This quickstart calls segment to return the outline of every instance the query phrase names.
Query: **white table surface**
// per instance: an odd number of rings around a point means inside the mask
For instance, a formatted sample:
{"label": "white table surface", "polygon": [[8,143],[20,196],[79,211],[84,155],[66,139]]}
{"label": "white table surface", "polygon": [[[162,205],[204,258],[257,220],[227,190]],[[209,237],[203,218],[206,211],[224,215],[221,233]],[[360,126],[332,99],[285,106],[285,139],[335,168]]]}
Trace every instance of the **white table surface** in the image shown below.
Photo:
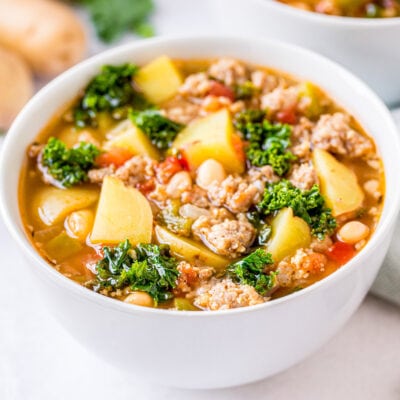
{"label": "white table surface", "polygon": [[[151,386],[105,363],[84,349],[67,334],[48,313],[29,277],[25,276],[19,249],[14,244],[0,221],[0,333],[0,400],[22,400],[121,399],[150,400],[154,399],[195,400],[211,399],[222,400],[262,399],[285,400],[400,400],[400,309],[371,296],[366,299],[360,308],[340,333],[308,360],[275,377],[245,387],[213,391],[191,391]],[[154,18],[159,33],[166,34],[205,32],[204,26],[211,30],[211,19],[195,7],[205,7],[204,0],[200,4],[194,0],[159,0],[157,13]],[[95,51],[102,47],[95,42],[91,49]],[[219,29],[215,26],[213,32]]]}

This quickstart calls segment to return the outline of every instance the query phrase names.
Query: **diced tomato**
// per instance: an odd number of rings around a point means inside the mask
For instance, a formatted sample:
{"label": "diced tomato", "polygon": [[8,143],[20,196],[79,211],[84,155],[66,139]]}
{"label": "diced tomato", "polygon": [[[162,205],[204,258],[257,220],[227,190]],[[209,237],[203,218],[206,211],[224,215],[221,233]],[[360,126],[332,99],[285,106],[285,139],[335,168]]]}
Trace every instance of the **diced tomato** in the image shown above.
{"label": "diced tomato", "polygon": [[144,182],[138,184],[137,189],[144,194],[146,194],[150,192],[155,189],[155,183],[153,179],[151,179]]}
{"label": "diced tomato", "polygon": [[178,159],[181,166],[183,170],[188,171],[190,170],[189,164],[185,156],[181,153]]}
{"label": "diced tomato", "polygon": [[213,81],[211,85],[211,87],[208,94],[213,95],[219,97],[224,97],[228,98],[232,101],[234,101],[235,96],[233,90],[227,86],[219,82],[215,81]]}
{"label": "diced tomato", "polygon": [[297,120],[297,117],[294,108],[290,108],[292,109],[283,110],[277,113],[276,117],[279,122],[281,123],[292,124],[296,124]]}
{"label": "diced tomato", "polygon": [[106,152],[99,155],[96,160],[96,164],[100,167],[107,167],[111,165],[115,165],[117,167],[121,166],[128,160],[133,156],[131,152],[123,148],[119,148],[115,147]]}
{"label": "diced tomato", "polygon": [[233,148],[240,159],[242,161],[246,160],[245,159],[244,147],[244,143],[239,136],[235,134],[236,135],[232,135]]}
{"label": "diced tomato", "polygon": [[164,183],[168,182],[171,177],[175,174],[183,169],[183,168],[180,161],[177,157],[171,156],[169,157],[168,157],[162,162],[158,165],[157,170],[157,176],[158,180]]}
{"label": "diced tomato", "polygon": [[326,255],[331,259],[342,265],[349,261],[352,257],[353,258],[356,253],[356,252],[353,246],[349,244],[340,241],[336,241],[326,252]]}

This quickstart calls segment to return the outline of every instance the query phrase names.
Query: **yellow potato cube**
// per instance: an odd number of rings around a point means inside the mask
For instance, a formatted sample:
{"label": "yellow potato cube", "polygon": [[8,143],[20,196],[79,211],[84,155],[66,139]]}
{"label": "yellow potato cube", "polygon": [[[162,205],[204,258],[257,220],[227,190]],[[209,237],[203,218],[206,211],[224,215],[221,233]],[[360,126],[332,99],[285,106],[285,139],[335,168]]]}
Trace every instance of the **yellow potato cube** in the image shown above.
{"label": "yellow potato cube", "polygon": [[311,242],[311,233],[308,224],[302,219],[293,215],[293,210],[290,208],[281,209],[272,222],[272,236],[270,241],[267,246],[267,251],[271,253],[274,261],[277,262],[281,261],[285,257],[293,255],[298,248],[307,248]]}
{"label": "yellow potato cube", "polygon": [[189,125],[178,135],[173,144],[173,148],[180,150],[189,164],[191,169],[196,169],[206,160],[210,158],[220,162],[228,173],[241,173],[244,171],[245,161],[242,151],[237,144],[241,141],[236,136],[229,111],[227,109],[223,109],[204,118],[195,121]]}
{"label": "yellow potato cube", "polygon": [[364,194],[357,180],[355,173],[345,165],[337,160],[334,156],[324,150],[316,148],[313,152],[313,163],[317,173],[320,182],[321,192],[324,197],[328,207],[332,209],[333,216],[337,216],[346,213],[354,211],[361,207],[364,200]]}
{"label": "yellow potato cube", "polygon": [[153,103],[159,104],[167,100],[176,94],[180,85],[181,85],[183,81],[179,72],[171,60],[166,56],[161,56],[148,64],[139,70],[134,79],[136,83],[140,88],[148,100]]}
{"label": "yellow potato cube", "polygon": [[108,176],[104,180],[101,191],[99,202],[91,235],[91,241],[94,243],[117,244],[127,239],[134,245],[141,243],[148,243],[151,241],[153,221],[153,214],[149,203],[145,197],[135,188],[125,186],[123,182],[116,178]]}
{"label": "yellow potato cube", "polygon": [[109,149],[114,147],[126,149],[134,155],[144,155],[156,160],[160,159],[160,154],[152,144],[149,138],[137,127],[129,120],[124,120],[107,135],[112,138],[104,145],[105,149]]}
{"label": "yellow potato cube", "polygon": [[89,207],[93,205],[97,201],[99,194],[97,189],[79,188],[60,189],[53,187],[45,187],[37,192],[33,200],[33,209],[36,210],[38,219],[42,221],[46,225],[52,225],[63,221],[67,215],[74,211]]}
{"label": "yellow potato cube", "polygon": [[213,267],[217,270],[222,270],[229,264],[229,260],[221,256],[214,253],[203,245],[191,239],[181,237],[172,233],[161,226],[156,226],[155,231],[157,241],[161,244],[168,244],[170,247],[171,253],[176,256],[182,258],[191,262],[200,261],[209,266]]}

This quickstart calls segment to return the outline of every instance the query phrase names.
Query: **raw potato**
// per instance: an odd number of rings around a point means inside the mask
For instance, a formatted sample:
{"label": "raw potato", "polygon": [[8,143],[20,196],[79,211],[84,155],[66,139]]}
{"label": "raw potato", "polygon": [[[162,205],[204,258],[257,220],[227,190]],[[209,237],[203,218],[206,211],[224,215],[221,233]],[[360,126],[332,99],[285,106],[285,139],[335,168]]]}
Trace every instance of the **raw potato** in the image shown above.
{"label": "raw potato", "polygon": [[160,154],[152,144],[149,138],[129,120],[126,120],[122,122],[108,134],[113,138],[106,143],[104,147],[108,149],[115,147],[126,149],[134,155],[144,155],[156,160],[160,159]]}
{"label": "raw potato", "polygon": [[332,209],[332,214],[335,216],[354,211],[361,207],[364,200],[364,194],[357,180],[355,173],[326,151],[318,148],[313,150],[313,163],[319,179],[322,193],[328,206]]}
{"label": "raw potato", "polygon": [[102,187],[93,229],[90,240],[94,243],[117,244],[127,239],[134,245],[141,243],[150,243],[152,234],[153,216],[150,205],[146,198],[135,188],[125,186],[122,181],[116,178],[108,176],[104,180]]}
{"label": "raw potato", "polygon": [[86,41],[84,28],[71,8],[59,2],[47,0],[0,0],[0,44],[16,51],[24,58],[38,75],[49,77],[59,74],[82,59],[86,50]]}
{"label": "raw potato", "polygon": [[182,84],[182,78],[179,72],[170,59],[166,56],[161,56],[140,69],[134,80],[143,92],[146,98],[153,103],[159,104],[167,100],[176,94],[180,85]]}
{"label": "raw potato", "polygon": [[285,257],[293,255],[298,248],[307,248],[311,242],[311,233],[308,224],[302,219],[293,215],[293,210],[290,208],[281,209],[272,222],[272,236],[266,250],[271,253],[274,261],[277,262],[281,261]]}
{"label": "raw potato", "polygon": [[159,243],[169,245],[172,253],[178,257],[182,257],[190,262],[194,262],[199,261],[218,270],[222,270],[229,264],[229,260],[212,252],[200,243],[190,239],[181,237],[174,234],[160,226],[156,226],[155,231],[156,237]]}
{"label": "raw potato", "polygon": [[4,129],[4,130],[8,129],[14,119],[23,106],[29,99],[32,95],[34,90],[31,72],[23,59],[18,55],[6,49],[0,48],[0,130]]}
{"label": "raw potato", "polygon": [[220,162],[228,173],[242,173],[244,170],[244,157],[235,147],[235,134],[229,110],[223,109],[222,110],[196,121],[189,125],[178,135],[173,144],[173,148],[180,150],[189,164],[191,170],[196,169],[206,160],[211,158]]}
{"label": "raw potato", "polygon": [[37,210],[38,216],[43,223],[47,225],[52,225],[63,221],[67,215],[74,211],[89,207],[97,201],[98,197],[98,190],[95,189],[79,188],[59,189],[54,187],[46,187],[37,192],[33,200],[33,208]]}

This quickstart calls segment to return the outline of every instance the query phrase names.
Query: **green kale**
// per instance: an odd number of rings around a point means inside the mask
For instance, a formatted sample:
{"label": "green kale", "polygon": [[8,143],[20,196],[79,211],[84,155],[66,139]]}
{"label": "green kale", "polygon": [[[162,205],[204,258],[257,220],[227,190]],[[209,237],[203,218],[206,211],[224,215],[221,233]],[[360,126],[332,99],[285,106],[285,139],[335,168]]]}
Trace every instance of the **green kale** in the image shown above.
{"label": "green kale", "polygon": [[251,81],[247,81],[242,84],[234,85],[235,100],[245,100],[250,99],[256,94],[260,91],[259,90]]}
{"label": "green kale", "polygon": [[150,109],[141,112],[133,111],[130,113],[130,117],[133,123],[143,131],[150,139],[153,144],[159,149],[164,150],[168,149],[179,132],[183,129],[184,125],[175,122],[163,116],[159,111]]}
{"label": "green kale", "polygon": [[104,42],[110,42],[118,38],[128,31],[132,31],[142,36],[152,36],[154,32],[147,21],[154,8],[153,0],[115,0],[111,1],[107,0],[73,0],[77,3],[79,3],[86,7],[95,26],[98,35]]}
{"label": "green kale", "polygon": [[85,89],[82,97],[74,110],[74,119],[75,123],[78,127],[93,126],[97,126],[97,117],[98,113],[103,111],[107,112],[122,111],[127,108],[131,107],[137,109],[141,109],[148,108],[150,105],[141,93],[137,92],[133,87],[132,80],[139,68],[133,64],[125,64],[118,66],[106,65],[102,67],[101,73],[94,77]]}
{"label": "green kale", "polygon": [[114,248],[104,247],[104,258],[97,263],[96,268],[96,281],[93,288],[98,291],[102,288],[117,289],[128,287],[132,290],[146,291],[153,298],[156,303],[168,300],[173,297],[172,291],[176,286],[176,281],[179,274],[177,268],[177,260],[170,255],[169,246],[165,245],[145,244],[138,244],[134,249],[127,239]]}
{"label": "green kale", "polygon": [[239,283],[253,286],[260,295],[265,295],[272,289],[276,282],[276,272],[265,273],[264,271],[266,266],[273,264],[273,260],[271,254],[266,252],[262,249],[257,249],[252,253],[240,260],[228,266],[227,272],[229,276],[231,276],[233,280]]}
{"label": "green kale", "polygon": [[332,215],[330,209],[325,206],[325,201],[319,189],[318,185],[314,185],[310,190],[302,191],[286,180],[267,184],[264,192],[262,201],[257,204],[257,209],[262,215],[267,216],[285,207],[291,207],[295,215],[305,220],[311,226],[312,234],[321,239],[325,238],[325,234],[331,234],[336,227],[336,220]]}
{"label": "green kale", "polygon": [[256,210],[252,210],[248,212],[247,211],[246,216],[249,221],[254,227],[257,231],[257,244],[261,246],[262,245],[266,244],[269,240],[271,236],[272,232],[272,230],[271,226],[264,221],[264,219],[260,213]]}
{"label": "green kale", "polygon": [[282,176],[289,171],[291,164],[296,158],[288,149],[290,145],[291,127],[287,124],[272,124],[268,121],[264,119],[264,113],[257,110],[246,110],[236,117],[235,125],[238,130],[242,132],[244,139],[249,142],[245,149],[247,158],[251,165],[259,167],[269,164],[277,175]]}
{"label": "green kale", "polygon": [[69,150],[63,142],[56,138],[52,137],[48,141],[43,151],[41,161],[42,165],[47,168],[47,172],[64,187],[67,188],[79,183],[85,182],[88,178],[87,173],[94,165],[96,157],[100,154],[100,150],[92,144],[82,142],[76,147]]}

